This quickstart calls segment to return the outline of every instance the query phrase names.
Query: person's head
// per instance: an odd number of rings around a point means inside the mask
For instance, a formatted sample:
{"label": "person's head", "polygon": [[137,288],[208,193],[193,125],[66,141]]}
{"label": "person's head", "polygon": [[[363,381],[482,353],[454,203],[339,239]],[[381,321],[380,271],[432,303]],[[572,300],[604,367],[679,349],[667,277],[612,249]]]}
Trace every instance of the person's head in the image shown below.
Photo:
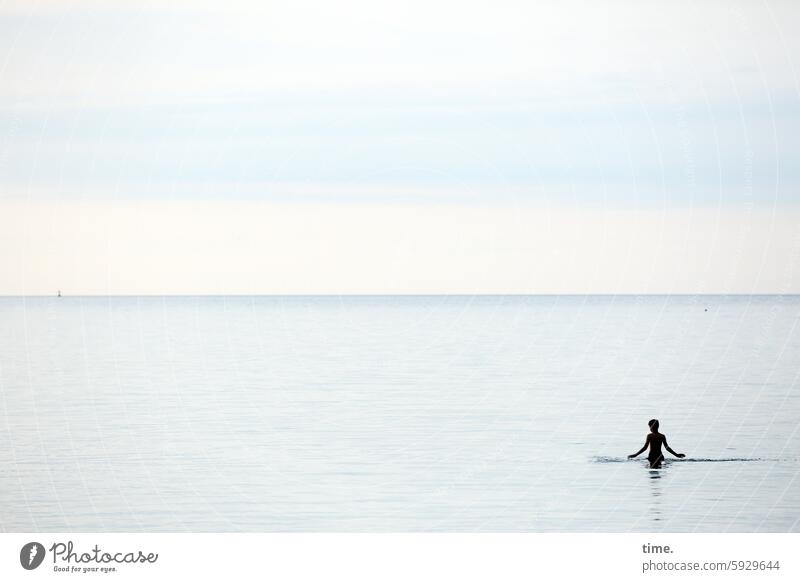
{"label": "person's head", "polygon": [[657,432],[659,427],[659,421],[656,419],[653,419],[649,420],[648,425],[653,433]]}

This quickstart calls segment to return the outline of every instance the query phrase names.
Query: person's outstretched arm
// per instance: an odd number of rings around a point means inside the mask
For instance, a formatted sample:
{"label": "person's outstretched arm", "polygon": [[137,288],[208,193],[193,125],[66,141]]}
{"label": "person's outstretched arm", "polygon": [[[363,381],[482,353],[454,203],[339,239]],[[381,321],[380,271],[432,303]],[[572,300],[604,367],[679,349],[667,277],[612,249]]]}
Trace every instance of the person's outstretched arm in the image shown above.
{"label": "person's outstretched arm", "polygon": [[649,444],[651,436],[649,433],[646,439],[645,443],[643,446],[637,453],[630,455],[628,455],[628,458],[634,458],[646,450]]}
{"label": "person's outstretched arm", "polygon": [[676,453],[667,443],[666,437],[664,437],[664,445],[667,451],[671,453],[673,455],[678,458],[684,458],[685,454],[680,453]]}

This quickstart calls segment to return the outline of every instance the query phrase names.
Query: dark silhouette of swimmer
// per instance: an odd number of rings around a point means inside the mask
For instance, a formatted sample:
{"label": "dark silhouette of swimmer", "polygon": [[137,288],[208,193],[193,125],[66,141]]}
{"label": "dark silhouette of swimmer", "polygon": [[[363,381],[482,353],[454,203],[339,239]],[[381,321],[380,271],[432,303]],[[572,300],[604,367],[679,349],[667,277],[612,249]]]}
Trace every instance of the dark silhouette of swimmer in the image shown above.
{"label": "dark silhouette of swimmer", "polygon": [[666,436],[658,432],[659,422],[657,419],[651,419],[648,423],[651,431],[647,436],[644,446],[636,453],[628,456],[629,459],[634,458],[643,452],[649,447],[648,459],[651,468],[659,468],[664,458],[661,449],[662,443],[667,451],[677,458],[684,458],[686,454],[678,453],[671,449],[667,442]]}

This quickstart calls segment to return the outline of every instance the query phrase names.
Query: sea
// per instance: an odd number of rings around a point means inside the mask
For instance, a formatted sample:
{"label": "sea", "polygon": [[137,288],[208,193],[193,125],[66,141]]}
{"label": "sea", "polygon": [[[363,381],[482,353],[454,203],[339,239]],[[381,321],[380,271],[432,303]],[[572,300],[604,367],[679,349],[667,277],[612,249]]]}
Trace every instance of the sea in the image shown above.
{"label": "sea", "polygon": [[[0,307],[0,528],[4,532],[430,532],[800,532],[800,296],[490,296],[444,295],[440,296],[254,296],[2,297]],[[657,418],[671,448],[687,456],[650,470],[645,456],[626,458],[644,445],[650,418]]]}

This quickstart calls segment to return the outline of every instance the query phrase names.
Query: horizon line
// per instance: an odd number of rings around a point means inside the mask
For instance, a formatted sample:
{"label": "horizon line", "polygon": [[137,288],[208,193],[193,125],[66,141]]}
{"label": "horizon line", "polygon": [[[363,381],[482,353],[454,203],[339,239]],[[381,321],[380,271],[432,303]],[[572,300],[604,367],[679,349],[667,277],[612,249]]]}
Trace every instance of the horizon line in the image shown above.
{"label": "horizon line", "polygon": [[0,294],[0,298],[52,298],[56,299],[73,298],[134,298],[138,297],[149,298],[185,297],[343,297],[500,297],[591,297],[595,296],[610,297],[746,297],[770,296],[791,297],[800,296],[800,292],[759,292],[755,293],[733,292],[710,292],[706,293],[668,292],[652,292],[644,293],[622,292],[574,293],[568,293],[155,293],[133,294],[88,294],[84,293],[71,295],[63,294]]}

